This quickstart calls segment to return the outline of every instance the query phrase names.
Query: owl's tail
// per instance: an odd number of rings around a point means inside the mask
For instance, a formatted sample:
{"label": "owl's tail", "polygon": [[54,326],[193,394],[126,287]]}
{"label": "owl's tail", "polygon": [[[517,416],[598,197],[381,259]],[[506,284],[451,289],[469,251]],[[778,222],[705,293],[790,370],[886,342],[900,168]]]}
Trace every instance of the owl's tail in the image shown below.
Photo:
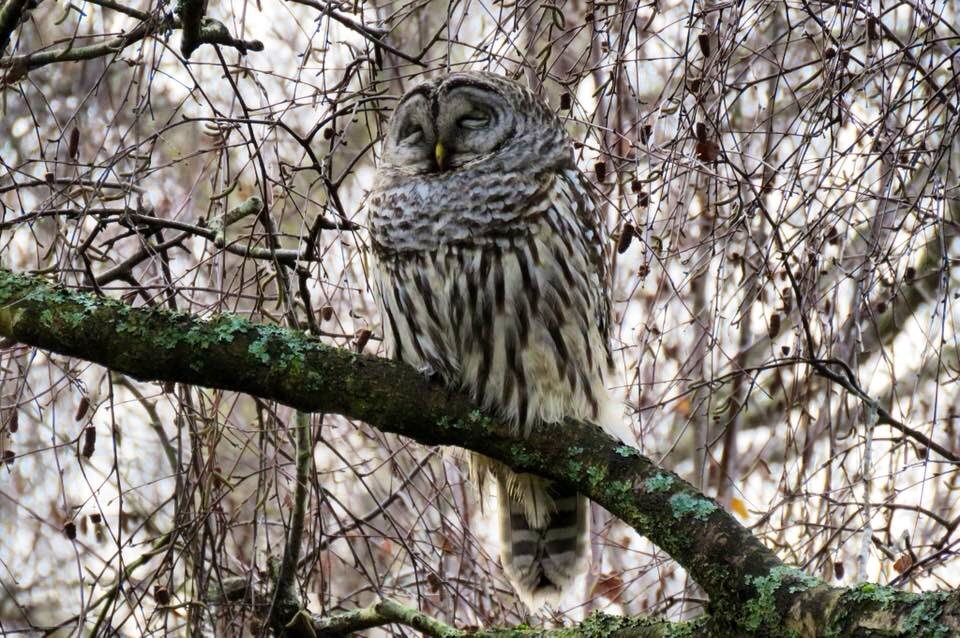
{"label": "owl's tail", "polygon": [[532,609],[537,609],[546,604],[558,602],[570,584],[584,571],[589,560],[589,501],[576,493],[544,479],[528,474],[514,474],[507,477],[498,477],[498,497],[501,561],[508,577],[523,602]]}

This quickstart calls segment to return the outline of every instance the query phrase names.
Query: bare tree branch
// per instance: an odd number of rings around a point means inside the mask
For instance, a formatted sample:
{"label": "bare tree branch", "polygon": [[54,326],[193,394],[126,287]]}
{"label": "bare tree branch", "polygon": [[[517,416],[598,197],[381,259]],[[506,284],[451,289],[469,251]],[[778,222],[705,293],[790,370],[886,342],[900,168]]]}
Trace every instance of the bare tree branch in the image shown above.
{"label": "bare tree branch", "polygon": [[0,55],[5,51],[13,32],[20,23],[27,8],[31,4],[32,0],[6,0],[0,7]]}
{"label": "bare tree branch", "polygon": [[[102,43],[84,46],[73,46],[72,43],[63,48],[0,58],[0,68],[9,68],[5,81],[11,83],[20,79],[31,71],[47,65],[62,62],[88,60],[106,56],[117,55],[127,47],[148,37],[169,29],[182,28],[183,23],[179,17],[170,17],[160,18],[153,17],[140,23],[131,30]],[[263,51],[264,45],[260,40],[244,40],[233,37],[222,23],[211,19],[204,19],[199,30],[198,44],[218,44],[238,49],[242,53],[249,51]]]}

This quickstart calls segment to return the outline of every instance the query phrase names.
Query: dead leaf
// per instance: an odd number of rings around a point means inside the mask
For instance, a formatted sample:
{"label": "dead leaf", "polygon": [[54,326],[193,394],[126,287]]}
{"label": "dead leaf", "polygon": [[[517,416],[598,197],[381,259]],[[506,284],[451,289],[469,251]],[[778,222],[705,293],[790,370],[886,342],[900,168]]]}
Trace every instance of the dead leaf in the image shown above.
{"label": "dead leaf", "polygon": [[911,556],[907,553],[902,553],[898,558],[893,565],[894,570],[899,574],[903,573],[913,565],[913,560]]}
{"label": "dead leaf", "polygon": [[743,500],[735,497],[730,499],[730,509],[740,517],[745,519],[749,517],[749,513]]}
{"label": "dead leaf", "polygon": [[607,598],[613,602],[617,602],[623,592],[625,584],[619,576],[615,574],[606,574],[600,576],[593,590],[593,595]]}

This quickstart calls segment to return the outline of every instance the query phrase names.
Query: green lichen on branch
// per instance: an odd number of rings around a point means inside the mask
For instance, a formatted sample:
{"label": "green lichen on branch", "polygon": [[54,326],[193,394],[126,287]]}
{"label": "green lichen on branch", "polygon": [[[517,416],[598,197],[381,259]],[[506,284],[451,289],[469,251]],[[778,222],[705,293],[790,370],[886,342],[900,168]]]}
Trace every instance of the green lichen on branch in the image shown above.
{"label": "green lichen on branch", "polygon": [[416,610],[391,600],[384,600],[367,607],[331,616],[314,618],[313,633],[319,638],[339,636],[389,625],[400,625],[412,628],[431,638],[677,638],[706,638],[711,635],[706,617],[684,622],[671,622],[645,617],[630,618],[595,612],[579,624],[552,629],[545,629],[525,627],[461,630],[450,626]]}
{"label": "green lichen on branch", "polygon": [[786,593],[793,594],[805,591],[821,584],[820,580],[793,567],[785,566],[776,566],[765,576],[748,577],[749,582],[756,588],[756,596],[746,603],[743,626],[754,633],[762,628],[771,635],[786,635],[794,632],[782,628],[782,612],[777,603],[777,595],[786,585]]}
{"label": "green lichen on branch", "polygon": [[671,488],[675,482],[671,475],[663,473],[657,473],[656,475],[646,479],[644,482],[644,486],[647,491],[652,493],[663,492]]}
{"label": "green lichen on branch", "polygon": [[916,602],[900,623],[900,627],[904,634],[921,638],[947,638],[957,635],[955,631],[939,621],[947,608],[947,604],[951,596],[950,592],[931,592],[923,595],[920,601]]}
{"label": "green lichen on branch", "polygon": [[873,628],[877,635],[905,638],[952,638],[960,636],[960,592],[929,592],[918,594],[872,583],[863,583],[836,593],[837,601],[832,613],[824,622],[824,636],[831,638],[862,634],[864,628]]}
{"label": "green lichen on branch", "polygon": [[706,521],[710,514],[718,509],[717,505],[704,497],[693,494],[685,493],[678,493],[671,496],[670,501],[674,517],[680,519],[689,516],[702,521]]}

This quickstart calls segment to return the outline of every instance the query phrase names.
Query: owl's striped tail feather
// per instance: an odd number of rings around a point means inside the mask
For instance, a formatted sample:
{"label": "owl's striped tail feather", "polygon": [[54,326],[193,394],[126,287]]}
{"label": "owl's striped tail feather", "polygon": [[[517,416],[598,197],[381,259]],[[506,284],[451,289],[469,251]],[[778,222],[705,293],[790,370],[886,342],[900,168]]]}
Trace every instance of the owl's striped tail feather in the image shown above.
{"label": "owl's striped tail feather", "polygon": [[545,605],[558,603],[578,576],[584,572],[589,561],[589,501],[575,492],[544,479],[528,474],[517,474],[507,477],[497,477],[501,561],[508,577],[522,601],[532,609],[538,609]]}

